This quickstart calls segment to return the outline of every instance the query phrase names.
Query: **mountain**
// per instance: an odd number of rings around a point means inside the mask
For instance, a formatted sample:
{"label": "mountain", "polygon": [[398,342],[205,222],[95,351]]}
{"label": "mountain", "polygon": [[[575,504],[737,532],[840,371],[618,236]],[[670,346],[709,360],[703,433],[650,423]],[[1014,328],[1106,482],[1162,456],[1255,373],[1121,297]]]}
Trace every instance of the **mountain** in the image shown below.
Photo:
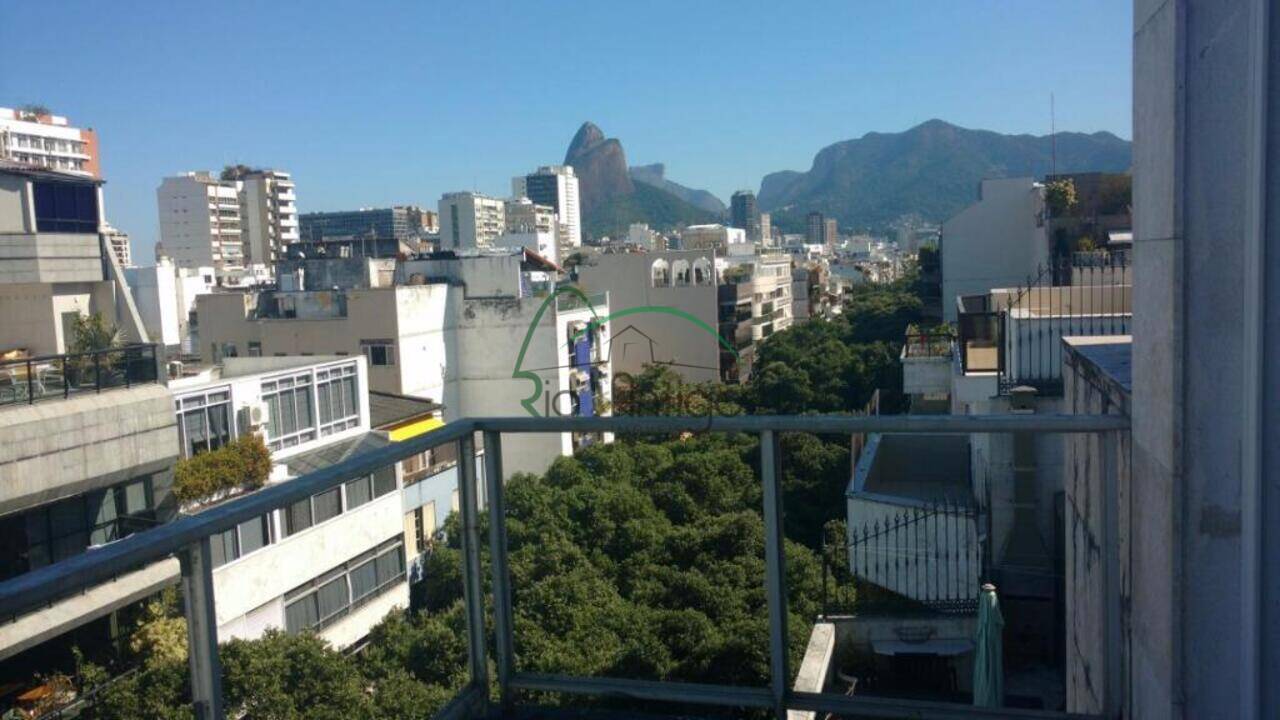
{"label": "mountain", "polygon": [[[901,133],[869,133],[860,138],[836,143],[818,151],[808,172],[784,171],[765,175],[757,198],[760,209],[773,212],[773,224],[795,232],[803,229],[807,212],[816,210],[837,218],[842,228],[881,230],[901,216],[915,214],[928,221],[942,222],[976,200],[977,184],[984,178],[1027,176],[1042,178],[1053,168],[1054,140],[1053,136],[1011,135],[963,128],[938,120],[931,120]],[[1094,171],[1125,172],[1131,165],[1131,143],[1106,132],[1088,134],[1063,132],[1056,135],[1057,173]]]}
{"label": "mountain", "polygon": [[584,234],[593,238],[624,235],[631,223],[644,222],[656,229],[664,230],[684,225],[713,222],[717,216],[690,203],[665,189],[641,182],[633,182],[626,161],[625,152],[619,139],[607,138],[598,126],[586,121],[576,133],[567,150],[564,164],[572,166],[579,179],[579,191]]}
{"label": "mountain", "polygon": [[661,162],[648,165],[629,167],[630,176],[633,181],[653,186],[666,191],[697,207],[710,212],[719,214],[726,211],[726,205],[711,192],[704,190],[689,188],[665,178],[665,166]]}

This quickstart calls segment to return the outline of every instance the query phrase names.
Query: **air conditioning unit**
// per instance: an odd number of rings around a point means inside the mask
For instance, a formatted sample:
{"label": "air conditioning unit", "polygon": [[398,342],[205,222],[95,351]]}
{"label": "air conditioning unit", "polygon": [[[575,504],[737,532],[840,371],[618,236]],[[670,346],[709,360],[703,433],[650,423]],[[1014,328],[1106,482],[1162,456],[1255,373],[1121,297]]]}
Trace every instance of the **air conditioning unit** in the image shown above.
{"label": "air conditioning unit", "polygon": [[241,417],[241,426],[242,430],[255,433],[263,431],[267,425],[270,419],[268,406],[264,403],[259,402],[243,407],[240,413]]}

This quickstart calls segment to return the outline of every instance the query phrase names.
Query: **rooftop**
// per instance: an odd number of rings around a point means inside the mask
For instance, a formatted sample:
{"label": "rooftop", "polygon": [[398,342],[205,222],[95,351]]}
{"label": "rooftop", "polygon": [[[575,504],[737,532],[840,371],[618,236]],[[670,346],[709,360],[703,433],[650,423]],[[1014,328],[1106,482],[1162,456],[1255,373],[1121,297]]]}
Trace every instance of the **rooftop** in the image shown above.
{"label": "rooftop", "polygon": [[383,433],[371,431],[350,439],[329,444],[319,448],[294,455],[283,461],[292,476],[302,476],[348,460],[361,454],[373,451],[392,443]]}
{"label": "rooftop", "polygon": [[1063,342],[1070,352],[1084,359],[1102,375],[1123,390],[1126,394],[1132,391],[1131,375],[1132,365],[1131,349],[1132,343],[1132,335],[1110,335],[1108,336],[1088,336],[1063,338]]}
{"label": "rooftop", "polygon": [[432,415],[444,408],[442,404],[426,399],[391,393],[369,391],[370,425],[375,428],[382,428],[405,421]]}

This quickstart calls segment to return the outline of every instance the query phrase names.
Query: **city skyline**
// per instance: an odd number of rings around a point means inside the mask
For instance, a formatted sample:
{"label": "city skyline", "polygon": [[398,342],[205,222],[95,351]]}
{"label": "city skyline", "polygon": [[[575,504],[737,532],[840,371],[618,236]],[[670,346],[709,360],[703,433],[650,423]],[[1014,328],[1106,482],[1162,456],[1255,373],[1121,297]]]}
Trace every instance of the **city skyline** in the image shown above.
{"label": "city skyline", "polygon": [[[308,5],[305,15],[285,7],[253,8],[255,23],[237,21],[251,6],[233,3],[216,19],[156,6],[96,9],[57,19],[81,41],[52,54],[39,51],[39,36],[14,30],[42,26],[53,9],[11,8],[0,38],[11,50],[10,71],[0,78],[0,105],[42,104],[101,135],[107,218],[133,238],[135,259],[148,263],[159,231],[154,193],[164,176],[238,163],[289,171],[297,181],[299,212],[415,204],[430,208],[444,191],[473,190],[504,197],[511,175],[561,161],[569,139],[582,120],[593,120],[625,143],[631,165],[665,162],[670,180],[713,192],[726,203],[735,189],[757,190],[767,172],[808,169],[815,153],[829,144],[874,132],[898,132],[935,117],[966,127],[1041,135],[1050,132],[1049,95],[1055,93],[1058,131],[1107,132],[1130,138],[1131,16],[1123,4],[1102,3],[1056,8],[990,2],[862,9],[833,4],[801,17],[780,14],[766,4],[719,6],[601,9],[579,4],[542,12],[486,5],[443,8],[373,7],[352,18],[336,5]],[[473,27],[479,16],[491,23],[492,35],[464,40],[430,28]],[[739,51],[701,52],[713,36],[742,39]],[[212,55],[191,51],[213,40],[221,50]],[[390,28],[421,28],[419,33],[390,34]]]}

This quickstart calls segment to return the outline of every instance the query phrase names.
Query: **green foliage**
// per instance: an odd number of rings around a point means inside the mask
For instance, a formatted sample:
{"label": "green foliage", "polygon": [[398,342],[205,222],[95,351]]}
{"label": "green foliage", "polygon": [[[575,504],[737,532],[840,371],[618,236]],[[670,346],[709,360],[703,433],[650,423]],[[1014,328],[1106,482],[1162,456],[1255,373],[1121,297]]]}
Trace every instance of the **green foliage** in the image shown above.
{"label": "green foliage", "polygon": [[1078,202],[1077,194],[1073,179],[1065,178],[1048,183],[1045,187],[1045,200],[1053,217],[1066,217],[1077,206]]}
{"label": "green foliage", "polygon": [[264,484],[271,471],[270,453],[259,435],[247,434],[230,442],[221,448],[201,453],[190,458],[181,460],[176,464],[173,488],[174,496],[181,502],[194,502],[208,498],[220,492],[242,487],[257,488]]}
{"label": "green foliage", "polygon": [[120,331],[114,326],[110,324],[102,314],[98,313],[91,315],[77,315],[72,330],[72,337],[68,346],[68,353],[85,353],[117,347],[122,344],[122,337]]}
{"label": "green foliage", "polygon": [[187,659],[188,645],[186,622],[178,605],[179,601],[176,589],[167,587],[159,598],[149,602],[129,640],[129,651],[148,665],[160,663],[185,663]]}
{"label": "green foliage", "polygon": [[224,692],[228,715],[235,717],[247,716],[260,720],[292,720],[306,718],[341,720],[370,717],[369,703],[360,674],[353,671],[351,660],[331,647],[323,640],[309,633],[293,636],[271,629],[261,638],[253,641],[233,640],[220,646],[224,677]]}

